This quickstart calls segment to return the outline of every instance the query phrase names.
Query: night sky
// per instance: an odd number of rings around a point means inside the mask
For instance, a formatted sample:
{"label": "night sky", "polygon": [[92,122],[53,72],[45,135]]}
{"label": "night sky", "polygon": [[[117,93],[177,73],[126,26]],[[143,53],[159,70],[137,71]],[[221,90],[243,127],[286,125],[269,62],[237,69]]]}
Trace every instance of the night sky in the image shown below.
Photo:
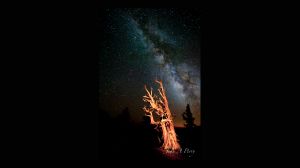
{"label": "night sky", "polygon": [[101,25],[101,42],[99,42],[99,64],[100,70],[99,74],[100,80],[99,84],[100,104],[100,108],[108,111],[111,116],[117,116],[125,107],[129,108],[130,114],[133,121],[138,122],[142,121],[144,114],[142,107],[147,104],[142,101],[142,96],[146,94],[144,87],[145,83],[148,88],[152,87],[157,95],[157,83],[154,82],[155,79],[161,79],[165,87],[171,110],[174,114],[175,126],[183,126],[182,114],[185,110],[187,103],[191,105],[191,110],[195,118],[195,124],[200,125],[200,49],[201,42],[200,31],[200,12],[195,9],[104,9],[99,13],[98,24]]}

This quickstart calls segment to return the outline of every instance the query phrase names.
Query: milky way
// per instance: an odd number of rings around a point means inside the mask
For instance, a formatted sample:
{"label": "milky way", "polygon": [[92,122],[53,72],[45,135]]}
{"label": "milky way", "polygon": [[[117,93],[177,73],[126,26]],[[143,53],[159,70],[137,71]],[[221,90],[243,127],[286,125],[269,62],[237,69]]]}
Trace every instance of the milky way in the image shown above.
{"label": "milky way", "polygon": [[[134,79],[127,79],[129,84],[133,84],[139,88],[145,84],[155,87],[154,79],[162,79],[167,91],[167,95],[170,99],[171,109],[175,114],[175,124],[180,125],[183,123],[181,114],[185,109],[186,104],[190,104],[193,113],[196,119],[196,124],[200,125],[200,89],[201,85],[200,72],[200,37],[197,33],[200,29],[199,16],[193,16],[187,11],[178,11],[174,9],[163,9],[159,10],[155,9],[107,9],[108,16],[107,29],[111,32],[113,39],[111,45],[105,44],[106,49],[110,50],[119,48],[124,51],[117,52],[113,51],[111,55],[123,55],[124,59],[114,58],[119,59],[119,63],[124,63],[126,67],[113,67],[120,68],[131,74]],[[129,97],[135,101],[141,101],[141,90],[132,94],[117,87],[124,97]],[[117,80],[115,77],[108,77],[109,81],[124,82],[122,79]],[[106,94],[115,95],[117,88]],[[134,102],[132,106],[137,106],[137,110],[141,105]],[[138,75],[139,83],[134,81]],[[119,72],[117,69],[115,73]],[[128,90],[135,90],[133,88]],[[109,74],[105,73],[104,76]]]}

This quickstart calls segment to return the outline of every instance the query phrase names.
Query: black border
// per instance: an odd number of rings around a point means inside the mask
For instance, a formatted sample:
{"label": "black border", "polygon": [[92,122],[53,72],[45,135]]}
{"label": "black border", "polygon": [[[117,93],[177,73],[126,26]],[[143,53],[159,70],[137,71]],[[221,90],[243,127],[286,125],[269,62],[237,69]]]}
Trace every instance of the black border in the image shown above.
{"label": "black border", "polygon": [[[7,109],[12,109],[10,113],[13,120],[10,124],[12,134],[16,136],[9,147],[15,148],[13,155],[20,158],[77,160],[88,159],[97,159],[96,114],[98,100],[97,89],[97,66],[95,24],[95,16],[97,16],[97,8],[113,7],[198,7],[204,10],[203,37],[202,63],[201,69],[202,89],[202,110],[204,133],[204,149],[203,153],[204,161],[212,160],[214,162],[245,160],[259,157],[263,158],[268,152],[264,145],[268,143],[264,138],[270,127],[268,117],[276,113],[273,104],[281,104],[271,97],[276,91],[272,88],[276,83],[269,67],[276,69],[270,65],[269,61],[274,60],[279,62],[283,60],[282,54],[278,61],[274,58],[281,46],[271,43],[269,39],[277,41],[273,36],[279,32],[271,32],[278,24],[267,27],[271,21],[269,11],[261,12],[259,8],[246,3],[238,7],[233,3],[226,2],[219,4],[208,5],[201,3],[184,1],[144,2],[140,1],[132,2],[122,0],[118,2],[112,1],[97,1],[92,4],[86,4],[73,2],[66,4],[51,4],[47,3],[42,7],[31,9],[22,6],[16,13],[11,12],[7,13],[11,33],[7,43],[14,42],[8,53],[15,52],[7,59],[12,59],[13,65],[8,67],[10,79],[10,89],[7,97],[13,97],[13,102]],[[268,130],[264,127],[266,123]]]}

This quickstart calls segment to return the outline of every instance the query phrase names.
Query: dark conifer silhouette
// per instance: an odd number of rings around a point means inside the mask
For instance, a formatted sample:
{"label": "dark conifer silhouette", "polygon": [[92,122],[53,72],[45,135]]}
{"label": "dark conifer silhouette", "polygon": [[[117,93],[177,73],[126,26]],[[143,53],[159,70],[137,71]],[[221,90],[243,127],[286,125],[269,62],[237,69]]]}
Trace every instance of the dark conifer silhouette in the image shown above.
{"label": "dark conifer silhouette", "polygon": [[130,117],[129,108],[127,107],[124,109],[123,110],[120,116],[123,121],[128,122],[130,121]]}
{"label": "dark conifer silhouette", "polygon": [[191,112],[189,104],[187,104],[186,109],[186,110],[182,115],[184,120],[186,121],[185,126],[187,128],[191,128],[195,127],[194,121],[195,119],[193,116],[192,112]]}

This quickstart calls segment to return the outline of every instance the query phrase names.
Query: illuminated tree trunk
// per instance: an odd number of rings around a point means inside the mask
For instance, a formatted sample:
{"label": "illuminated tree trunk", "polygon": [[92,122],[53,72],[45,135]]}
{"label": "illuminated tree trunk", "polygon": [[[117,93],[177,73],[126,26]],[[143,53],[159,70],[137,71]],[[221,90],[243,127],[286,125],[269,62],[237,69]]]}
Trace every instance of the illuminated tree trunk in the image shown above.
{"label": "illuminated tree trunk", "polygon": [[[162,148],[166,150],[170,150],[174,151],[180,149],[180,146],[177,140],[177,136],[175,132],[172,115],[168,105],[168,101],[166,95],[162,82],[163,81],[157,81],[156,79],[155,83],[156,81],[159,85],[158,93],[159,91],[160,98],[159,98],[155,95],[152,94],[152,87],[150,93],[146,86],[145,87],[147,94],[147,95],[142,97],[144,101],[149,103],[151,105],[148,107],[144,107],[143,109],[146,113],[146,115],[150,117],[150,120],[151,124],[159,125],[160,126],[162,130],[163,142]],[[153,112],[160,116],[161,120],[157,122],[155,121],[154,120],[153,116]]]}

